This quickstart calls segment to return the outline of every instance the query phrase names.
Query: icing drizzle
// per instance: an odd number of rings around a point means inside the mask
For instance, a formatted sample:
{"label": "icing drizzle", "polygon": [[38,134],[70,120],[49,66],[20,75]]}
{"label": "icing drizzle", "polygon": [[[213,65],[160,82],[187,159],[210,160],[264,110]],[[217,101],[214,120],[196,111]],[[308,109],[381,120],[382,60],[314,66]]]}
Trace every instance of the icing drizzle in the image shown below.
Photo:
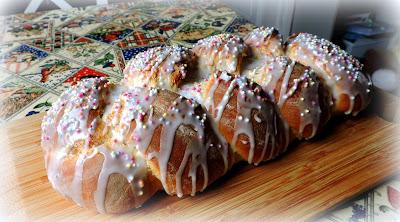
{"label": "icing drizzle", "polygon": [[321,78],[323,78],[326,84],[332,89],[333,96],[337,101],[342,93],[349,96],[350,102],[350,106],[345,112],[345,114],[350,114],[357,115],[358,111],[353,111],[355,99],[358,95],[361,99],[361,106],[360,110],[364,109],[368,104],[370,100],[370,93],[372,84],[368,76],[362,73],[362,64],[357,59],[350,55],[339,47],[329,41],[307,33],[300,33],[291,40],[288,46],[288,56],[295,60],[313,68]]}
{"label": "icing drizzle", "polygon": [[[260,67],[257,67],[252,70],[248,70],[244,73],[254,81],[262,86],[262,87],[269,95],[278,106],[281,109],[285,103],[296,91],[301,89],[301,96],[298,103],[298,107],[300,111],[300,121],[299,136],[302,137],[304,129],[309,123],[313,127],[312,134],[305,139],[311,138],[315,135],[318,128],[319,127],[321,110],[319,103],[319,94],[318,90],[319,86],[319,82],[316,78],[315,73],[309,68],[305,68],[303,73],[296,79],[292,80],[291,86],[289,89],[289,81],[291,78],[294,67],[296,63],[288,58],[283,56],[279,57],[275,57],[272,61],[266,63]],[[282,79],[280,90],[275,99],[277,84],[280,79]]]}
{"label": "icing drizzle", "polygon": [[[207,155],[209,148],[213,147],[219,151],[223,160],[224,171],[228,171],[228,145],[224,138],[217,135],[217,139],[213,140],[210,133],[206,131],[205,124],[210,125],[207,114],[203,111],[195,101],[186,99],[181,96],[171,103],[170,110],[159,118],[153,116],[154,109],[152,105],[159,92],[156,88],[148,90],[139,88],[110,87],[106,79],[90,79],[81,82],[64,93],[47,114],[42,125],[42,144],[47,156],[46,166],[50,180],[54,188],[80,205],[84,205],[82,198],[83,168],[85,161],[92,158],[99,153],[103,155],[104,159],[97,183],[97,188],[94,193],[94,202],[98,211],[104,213],[106,210],[104,205],[107,185],[110,175],[116,173],[123,175],[134,186],[135,196],[140,196],[144,194],[145,178],[147,174],[147,161],[156,158],[159,164],[161,181],[166,192],[171,194],[175,192],[179,197],[183,196],[182,183],[183,172],[191,156],[191,162],[189,176],[192,182],[192,196],[197,192],[197,169],[201,167],[204,177],[204,184],[200,190],[204,190],[209,183],[207,159]],[[185,150],[184,157],[175,175],[176,191],[170,191],[166,183],[166,179],[168,172],[167,166],[171,155],[177,130],[181,125],[190,126],[197,136],[190,140]],[[71,184],[67,184],[62,180],[61,167],[67,157],[73,150],[78,141],[84,141],[85,145],[81,150],[76,161],[74,174]],[[100,121],[104,122],[105,128],[102,135],[111,137],[104,143],[95,147],[89,143],[95,132]],[[161,125],[163,127],[160,137],[160,152],[147,152],[156,127]],[[102,104],[106,104],[102,117],[99,116],[89,123],[89,112],[98,108]]]}
{"label": "icing drizzle", "polygon": [[[220,77],[216,77],[213,84],[208,92],[204,101],[204,105],[209,108],[210,112],[214,114],[216,122],[219,123],[223,112],[231,97],[234,89],[237,88],[239,91],[237,95],[237,115],[235,119],[234,135],[231,144],[234,148],[240,134],[244,134],[248,136],[250,145],[249,155],[247,161],[256,165],[265,159],[267,154],[269,155],[267,159],[272,159],[277,155],[274,150],[277,141],[278,132],[284,134],[284,145],[283,150],[286,150],[289,143],[289,129],[287,124],[283,121],[284,130],[278,129],[277,120],[278,122],[280,117],[276,112],[273,103],[267,101],[259,94],[262,89],[255,87],[250,82],[250,85],[245,77],[231,77],[226,73],[222,73]],[[252,110],[257,110],[259,114],[254,116],[255,121],[260,123],[265,122],[266,129],[263,149],[262,154],[258,160],[254,160],[254,153],[257,145],[255,139],[254,131],[252,121]],[[218,104],[214,104],[214,94],[220,83],[221,82],[230,82],[229,86],[221,100]],[[266,154],[267,147],[271,139],[272,148],[270,153]]]}
{"label": "icing drizzle", "polygon": [[[151,87],[175,90],[187,76],[187,63],[192,60],[191,50],[177,46],[156,47],[138,54],[129,64],[124,72],[124,84],[112,88],[104,78],[84,80],[62,94],[60,98],[47,113],[42,122],[42,145],[46,158],[45,162],[49,180],[54,188],[81,206],[85,205],[82,195],[83,167],[86,161],[93,158],[98,154],[102,154],[104,159],[93,198],[98,212],[105,212],[105,201],[107,184],[111,174],[117,173],[123,175],[134,188],[136,197],[143,195],[149,161],[157,160],[160,171],[160,180],[166,192],[170,194],[176,193],[180,198],[184,195],[182,177],[190,158],[189,175],[192,186],[191,196],[196,194],[197,188],[197,170],[202,169],[204,183],[200,190],[204,190],[209,183],[209,174],[207,160],[207,154],[210,148],[216,148],[222,157],[225,173],[229,167],[229,145],[220,133],[216,124],[220,124],[223,113],[235,89],[238,89],[233,139],[231,143],[234,149],[237,143],[248,144],[250,148],[247,161],[256,165],[262,161],[273,158],[281,152],[286,150],[290,141],[290,133],[288,124],[282,120],[272,101],[280,108],[301,86],[301,96],[298,103],[301,117],[299,132],[301,137],[306,126],[312,125],[312,133],[308,138],[313,137],[318,129],[321,116],[318,93],[319,82],[311,69],[307,68],[301,76],[290,82],[296,60],[310,66],[317,71],[331,89],[336,100],[342,93],[349,95],[351,107],[344,113],[357,115],[354,109],[354,100],[359,95],[361,99],[361,111],[369,103],[371,82],[361,71],[362,65],[357,60],[330,42],[310,34],[300,33],[289,43],[289,54],[294,60],[283,57],[266,58],[270,55],[280,55],[281,37],[271,39],[277,29],[260,27],[254,30],[245,37],[245,44],[239,36],[228,34],[220,34],[201,40],[194,46],[193,51],[198,57],[199,63],[206,66],[211,78],[205,81],[214,81],[206,93],[202,84],[198,83],[188,84],[180,89],[180,93],[195,99],[187,99],[181,96],[172,101],[168,111],[160,117],[155,118],[153,104],[160,91]],[[168,165],[174,146],[174,139],[181,126],[190,126],[196,137],[187,144],[183,158],[174,176],[175,182],[174,189],[167,185],[169,174]],[[227,73],[240,73],[239,67],[242,57],[246,56],[246,44],[261,57],[251,62],[242,74],[259,83],[269,96],[262,96],[258,87],[244,77],[233,77]],[[76,162],[71,184],[65,183],[61,169],[65,160],[76,154]],[[111,136],[110,141],[96,146],[92,145],[92,139],[98,132],[98,126],[104,122],[105,126],[101,136]],[[262,148],[260,141],[256,141],[253,125],[253,121],[265,124],[266,130]],[[156,128],[161,126],[159,151],[148,151]],[[229,84],[220,102],[216,104],[213,96],[221,83]],[[96,110],[105,104],[104,113],[91,120],[90,111]],[[216,123],[206,113],[198,108],[198,102],[206,106],[214,116]],[[209,136],[205,124],[210,126],[218,140],[212,140]],[[275,87],[282,78],[281,88],[276,97]],[[260,159],[254,159],[256,149],[262,149]],[[76,153],[76,145],[80,142],[84,142],[83,147]],[[238,141],[240,135],[246,135],[249,141]],[[282,149],[276,149],[280,144],[284,144]],[[297,43],[299,47],[290,47]],[[269,144],[271,148],[267,154]]]}
{"label": "icing drizzle", "polygon": [[[273,27],[259,27],[250,32],[244,39],[245,44],[249,46],[252,50],[254,55],[258,57],[280,56],[283,54],[282,43],[282,37],[279,33],[278,30]],[[276,34],[276,36],[273,35]]]}
{"label": "icing drizzle", "polygon": [[214,73],[214,71],[218,71],[232,73],[239,71],[238,66],[239,60],[243,55],[245,48],[243,41],[240,37],[230,34],[219,34],[198,41],[194,46],[192,50],[199,58],[199,64],[204,64],[209,69],[210,73]]}
{"label": "icing drizzle", "polygon": [[[182,186],[182,173],[188,163],[189,156],[193,157],[192,158],[189,175],[192,180],[192,195],[195,195],[196,190],[196,180],[197,168],[202,167],[204,178],[204,184],[201,190],[204,190],[208,184],[208,177],[207,154],[209,148],[213,146],[217,146],[224,160],[225,172],[228,170],[228,146],[226,142],[220,138],[221,143],[217,144],[212,144],[210,140],[206,140],[205,130],[204,125],[207,120],[207,114],[198,115],[194,112],[198,104],[192,100],[188,100],[181,96],[175,100],[170,108],[170,112],[163,114],[161,118],[157,119],[152,117],[152,113],[147,121],[138,121],[133,135],[137,140],[137,149],[146,156],[148,160],[157,158],[160,170],[160,180],[166,192],[170,194],[173,192],[167,186],[168,163],[173,148],[173,144],[176,132],[181,125],[190,125],[197,134],[197,140],[192,140],[186,148],[184,157],[175,176],[176,186],[176,193],[178,197],[183,197]],[[155,130],[158,126],[162,126],[159,151],[147,152],[148,148]]]}
{"label": "icing drizzle", "polygon": [[[99,212],[105,212],[105,208],[104,204],[107,184],[110,175],[114,173],[118,173],[125,176],[129,182],[135,187],[135,196],[139,196],[143,194],[144,178],[146,176],[147,170],[145,163],[141,158],[137,158],[137,152],[127,152],[122,145],[115,145],[111,148],[104,144],[94,147],[90,143],[99,121],[107,121],[104,114],[102,119],[99,116],[89,123],[89,112],[98,109],[100,103],[110,104],[115,96],[110,96],[110,92],[118,89],[110,87],[108,82],[103,78],[97,79],[87,79],[80,82],[62,94],[59,99],[52,107],[44,118],[42,124],[42,146],[47,157],[45,162],[49,180],[54,188],[64,195],[70,198],[81,206],[85,206],[82,197],[82,180],[84,163],[98,154],[102,154],[104,158],[103,165],[97,183],[97,188],[94,194],[94,198],[96,207]],[[74,150],[74,145],[80,141],[84,141],[84,146],[79,152],[75,166],[72,182],[68,184],[63,181],[61,173],[61,167],[65,160]]]}
{"label": "icing drizzle", "polygon": [[[179,46],[159,46],[147,50],[136,55],[129,63],[124,73],[125,85],[131,87],[159,87],[171,90],[176,88],[180,81],[186,78],[187,72],[187,64],[192,56],[191,51],[186,48]],[[172,75],[176,68],[177,65],[179,76],[174,78]]]}

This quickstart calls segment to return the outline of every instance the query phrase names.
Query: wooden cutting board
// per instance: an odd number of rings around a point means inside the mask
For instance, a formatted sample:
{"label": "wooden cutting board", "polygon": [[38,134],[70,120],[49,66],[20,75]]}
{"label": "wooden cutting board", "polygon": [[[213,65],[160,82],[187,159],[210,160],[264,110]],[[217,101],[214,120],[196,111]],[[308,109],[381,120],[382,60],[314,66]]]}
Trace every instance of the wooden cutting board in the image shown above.
{"label": "wooden cutting board", "polygon": [[9,123],[1,128],[0,198],[0,221],[4,216],[14,220],[27,220],[54,221],[58,220],[75,221],[79,220],[108,221],[112,219],[119,221],[185,221],[189,220],[198,221],[218,220],[229,221],[235,220],[266,221],[302,221],[314,218],[329,208],[356,195],[394,175],[399,170],[400,156],[400,126],[386,121],[372,114],[365,114],[356,118],[335,120],[320,137],[308,142],[294,145],[288,153],[279,159],[257,167],[240,164],[204,192],[194,197],[180,198],[168,196],[161,192],[140,209],[121,215],[101,215],[89,210],[81,208],[70,202],[54,191],[47,179],[40,144],[40,129],[41,115]]}

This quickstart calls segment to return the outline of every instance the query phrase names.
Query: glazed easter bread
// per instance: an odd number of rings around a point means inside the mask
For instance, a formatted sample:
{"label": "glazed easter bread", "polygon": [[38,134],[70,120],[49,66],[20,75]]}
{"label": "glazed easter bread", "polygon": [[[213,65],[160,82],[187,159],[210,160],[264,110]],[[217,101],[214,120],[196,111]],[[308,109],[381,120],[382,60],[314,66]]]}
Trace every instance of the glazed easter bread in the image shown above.
{"label": "glazed easter bread", "polygon": [[243,38],[230,34],[221,34],[201,40],[190,49],[178,46],[164,46],[152,48],[135,56],[129,63],[124,71],[124,80],[119,84],[112,84],[104,78],[86,79],[73,86],[62,94],[58,100],[47,113],[42,122],[42,144],[48,178],[55,190],[78,205],[94,209],[101,213],[122,213],[141,206],[157,192],[162,191],[179,197],[196,194],[224,175],[236,162],[243,161],[256,165],[275,158],[288,150],[294,140],[310,139],[319,133],[333,115],[356,114],[366,108],[371,98],[370,92],[371,86],[368,76],[362,73],[362,66],[355,58],[328,41],[306,33],[293,34],[285,43],[276,28],[261,28],[254,30]]}

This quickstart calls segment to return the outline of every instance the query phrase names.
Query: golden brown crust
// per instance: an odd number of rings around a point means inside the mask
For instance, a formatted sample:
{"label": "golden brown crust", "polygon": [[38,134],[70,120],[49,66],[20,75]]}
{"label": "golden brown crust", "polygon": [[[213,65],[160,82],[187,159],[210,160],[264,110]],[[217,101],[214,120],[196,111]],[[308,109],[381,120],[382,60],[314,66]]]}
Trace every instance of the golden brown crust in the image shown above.
{"label": "golden brown crust", "polygon": [[[184,158],[185,151],[191,143],[191,141],[197,140],[197,134],[191,126],[187,125],[180,125],[176,132],[174,140],[174,148],[171,153],[168,163],[167,174],[167,189],[171,195],[176,193],[176,178],[177,172]],[[217,146],[213,146],[208,149],[207,154],[208,169],[213,169],[208,171],[208,185],[220,177],[225,173],[225,168],[223,159],[221,156]],[[179,95],[166,90],[161,90],[154,102],[154,109],[152,114],[155,119],[161,118],[164,113],[168,112],[171,108],[172,102],[176,100],[179,96]],[[189,174],[189,170],[192,165],[192,157],[190,157],[181,178],[182,182],[182,189],[183,195],[188,195],[192,193],[192,179]],[[158,126],[154,132],[149,146],[146,153],[147,154],[160,151],[161,134],[163,130],[171,130],[163,126]],[[211,129],[210,122],[206,120],[205,124],[206,132],[206,140],[210,140],[212,144],[218,144],[219,142],[217,137],[213,133]],[[148,160],[149,167],[155,176],[160,179],[160,170],[159,161],[155,159]],[[203,171],[198,168],[196,178],[196,190],[197,192],[202,190],[205,180]],[[233,163],[232,151],[228,148],[228,163],[230,169]],[[201,106],[196,107],[195,114],[200,115],[204,112]]]}
{"label": "golden brown crust", "polygon": [[149,50],[138,54],[131,60],[124,71],[124,84],[128,87],[141,87],[145,88],[158,87],[171,90],[175,90],[180,86],[187,76],[187,69],[193,65],[194,59],[194,55],[186,48],[179,46],[162,46],[149,49]]}
{"label": "golden brown crust", "polygon": [[[336,113],[344,113],[348,111],[351,107],[351,102],[349,96],[349,95],[342,93],[337,100],[335,100],[336,109]],[[353,111],[356,113],[360,112],[362,109],[362,104],[361,100],[360,95],[355,96]]]}
{"label": "golden brown crust", "polygon": [[[160,182],[149,172],[143,182],[146,185],[141,196],[134,195],[135,189],[132,183],[128,182],[125,176],[117,173],[112,174],[107,180],[107,186],[105,194],[105,200],[104,205],[106,213],[122,213],[140,206],[158,191],[162,189]],[[81,185],[82,193],[81,193],[84,206],[92,209],[96,209],[94,193],[96,190],[100,172],[102,169],[104,157],[101,153],[97,153],[93,158],[88,158],[83,164],[82,178]],[[74,188],[72,184],[77,168],[76,164],[80,153],[85,152],[85,141],[81,140],[74,143],[73,148],[66,158],[60,163],[60,176],[63,189],[70,189]],[[105,143],[109,136],[102,135],[105,125],[102,121],[96,129],[96,131],[91,138],[92,147]],[[55,158],[60,154],[56,151],[51,152],[46,152],[45,159],[49,162]],[[69,193],[74,191],[68,190]],[[72,197],[65,196],[69,199]]]}
{"label": "golden brown crust", "polygon": [[[147,186],[145,188],[144,194],[138,198],[134,195],[135,189],[132,183],[129,183],[123,174],[112,174],[109,178],[107,184],[107,188],[105,200],[106,213],[122,213],[141,206],[141,205],[158,191],[162,189],[162,187],[158,179],[157,179],[149,173],[147,176],[146,181]],[[93,209],[96,209],[94,198],[94,192],[96,191],[97,183],[104,159],[103,154],[98,154],[84,162],[83,168],[82,195],[85,207]],[[75,173],[75,166],[78,156],[71,155],[70,157],[64,160],[62,164],[61,177],[65,187],[71,186],[72,181]],[[47,158],[54,158],[50,156]]]}
{"label": "golden brown crust", "polygon": [[[301,59],[296,63],[286,58],[284,68],[273,85],[272,90],[266,90],[263,84],[271,82],[268,64],[262,67],[264,76],[256,83],[240,76],[243,59],[252,51],[252,56],[256,58],[267,56],[275,57],[283,54],[281,37],[276,29],[258,29],[246,37],[246,45],[239,37],[228,34],[214,36],[199,42],[193,49],[196,59],[190,52],[172,47],[156,48],[137,56],[126,69],[124,87],[111,85],[105,80],[90,80],[76,86],[61,96],[59,102],[55,104],[43,121],[42,144],[45,154],[46,169],[53,187],[69,199],[83,206],[107,213],[121,213],[140,206],[162,188],[169,194],[184,195],[194,195],[226,173],[236,161],[243,160],[256,164],[272,159],[286,151],[290,143],[297,138],[310,138],[323,127],[330,118],[332,111],[332,92],[323,77],[314,75]],[[208,71],[207,81],[194,87],[208,112],[200,105],[166,89],[175,90],[186,81],[192,81],[197,77],[185,75],[204,65]],[[341,93],[335,97],[335,111],[356,113],[365,108],[366,96],[362,94]],[[300,46],[295,40],[298,34],[288,39],[287,52],[291,57]],[[327,75],[334,76],[330,67],[326,63],[319,71],[326,71]],[[263,65],[274,60],[262,58],[251,65]],[[161,87],[161,90],[136,88],[138,83],[146,88]],[[179,124],[171,126],[171,120]],[[327,48],[333,53],[335,48]]]}
{"label": "golden brown crust", "polygon": [[215,74],[219,72],[225,72],[229,73],[233,75],[240,75],[242,60],[246,57],[248,53],[248,49],[241,38],[235,35],[229,34],[220,34],[218,35],[212,36],[199,41],[192,49],[193,53],[197,56],[198,60],[199,69],[208,70],[209,75]]}
{"label": "golden brown crust", "polygon": [[[307,89],[311,83],[316,84],[318,95],[318,105],[321,110],[319,117],[320,119],[316,127],[317,127],[316,131],[319,132],[327,122],[330,118],[332,114],[332,107],[330,103],[332,99],[328,89],[316,76],[312,76],[311,79],[300,82],[300,83],[295,92],[289,97],[286,100],[283,104],[279,109],[282,116],[287,122],[298,138],[309,138],[313,137],[313,125],[310,123],[308,123],[301,132],[301,100],[300,100],[303,95],[303,91]],[[296,81],[300,79],[309,68],[298,63],[296,63],[290,76],[288,83],[288,89],[292,88]],[[279,93],[281,89],[283,82],[284,75],[278,81],[275,88],[274,94],[275,98],[279,98]]]}
{"label": "golden brown crust", "polygon": [[289,59],[288,57],[281,56],[268,60],[259,59],[253,62],[257,65],[250,66],[248,70],[244,74],[260,85],[268,95],[272,97],[274,102],[279,108],[280,114],[287,122],[298,139],[304,138],[308,139],[314,136],[325,124],[331,115],[331,104],[332,98],[328,89],[309,67],[304,66]]}
{"label": "golden brown crust", "polygon": [[[264,110],[252,109],[249,120],[251,123],[254,134],[255,145],[252,152],[252,149],[249,136],[244,133],[239,133],[237,141],[233,143],[235,134],[238,129],[235,120],[237,120],[241,114],[240,112],[241,106],[238,102],[238,97],[243,90],[237,85],[231,92],[227,103],[218,122],[219,130],[232,145],[235,151],[240,155],[242,160],[247,160],[251,163],[259,164],[260,162],[272,159],[286,150],[288,145],[294,138],[294,137],[291,131],[285,127],[285,123],[282,121],[273,104],[258,85],[252,82],[248,89],[253,90],[257,95],[261,97],[261,101],[266,105]],[[224,98],[231,85],[233,80],[226,81],[216,78],[211,78],[204,87],[203,95],[205,95],[213,98],[213,102],[210,106],[218,106]],[[273,133],[267,128],[273,124],[276,126],[277,135],[273,135],[274,139],[266,140],[266,133]],[[216,119],[217,117],[218,110],[209,108]],[[213,86],[217,81],[219,81],[217,88],[213,91]],[[274,114],[268,117],[265,116],[265,111]],[[276,124],[272,123],[276,120]]]}
{"label": "golden brown crust", "polygon": [[304,65],[312,67],[333,95],[335,108],[335,113],[339,114],[346,113],[355,115],[365,108],[369,104],[371,97],[370,93],[372,84],[367,74],[362,72],[362,64],[352,56],[329,41],[307,33],[296,33],[289,37],[286,44],[286,55]]}
{"label": "golden brown crust", "polygon": [[245,44],[249,46],[252,56],[256,58],[269,57],[283,56],[284,52],[282,40],[282,36],[280,34],[278,30],[272,27],[260,27],[255,29],[247,35],[244,39]]}
{"label": "golden brown crust", "polygon": [[[133,178],[129,181],[124,169],[112,170],[106,167],[119,167],[119,159],[126,155],[119,152],[120,146],[115,140],[115,136],[125,120],[124,114],[132,104],[125,98],[130,98],[129,89],[122,89],[114,101],[105,101],[101,95],[112,97],[110,94],[102,91],[97,95],[93,90],[88,89],[92,94],[87,96],[98,102],[95,109],[89,109],[87,117],[83,122],[85,127],[77,130],[82,131],[87,127],[91,127],[91,122],[96,121],[94,131],[85,138],[76,140],[71,147],[58,147],[57,143],[44,143],[46,164],[49,176],[55,173],[60,175],[55,178],[48,176],[54,187],[68,198],[88,208],[94,208],[101,212],[112,213],[121,213],[140,206],[158,191],[163,188],[171,194],[189,195],[202,190],[207,186],[226,173],[233,163],[233,153],[227,144],[223,147],[217,146],[225,142],[216,135],[208,118],[203,121],[205,142],[216,145],[213,147],[190,145],[199,140],[199,134],[191,124],[180,124],[173,136],[173,142],[167,165],[167,176],[164,188],[160,181],[162,172],[160,168],[161,158],[148,158],[151,153],[161,151],[160,144],[166,142],[162,131],[175,130],[167,125],[160,125],[152,135],[152,140],[142,156],[135,153],[132,157],[134,162],[140,164],[139,158],[147,159],[147,166],[137,166],[146,172],[138,180]],[[136,116],[129,124],[132,128],[128,130],[122,141],[126,146],[127,153],[130,145],[134,144],[134,134],[139,126],[137,121],[152,121],[164,117],[165,113],[170,113],[178,100],[188,104],[193,102],[182,98],[177,94],[167,90],[159,90],[151,104],[151,108],[144,117]],[[67,117],[63,114],[74,112],[69,105],[76,104],[72,107],[85,107],[91,100],[76,100],[72,98],[64,103],[54,106],[55,116],[50,112],[48,121],[52,120],[54,124],[44,125],[44,132],[50,132],[48,130],[65,122]],[[184,163],[184,157],[189,149],[206,149],[198,152],[206,155],[206,165],[197,166],[195,175],[190,174],[191,168],[195,166],[192,158],[201,158],[197,156],[190,156],[188,161]],[[194,109],[193,118],[207,114],[198,104]],[[97,88],[104,86],[105,82],[88,82],[90,86]],[[178,177],[178,171],[182,164],[184,168],[182,176]],[[102,184],[105,185],[105,191],[103,195],[99,194]],[[116,90],[115,86],[107,84],[107,89]],[[66,154],[64,158],[60,159],[55,157]],[[147,91],[143,89],[133,93],[145,92]],[[78,84],[77,88],[79,93],[79,87],[85,88]],[[181,184],[181,191],[176,187]],[[224,154],[224,148],[226,148],[226,158]],[[64,113],[64,107],[69,107]],[[181,183],[176,180],[181,178]],[[68,95],[62,97],[67,99]],[[101,179],[105,174],[106,178]],[[196,187],[193,187],[193,180]]]}

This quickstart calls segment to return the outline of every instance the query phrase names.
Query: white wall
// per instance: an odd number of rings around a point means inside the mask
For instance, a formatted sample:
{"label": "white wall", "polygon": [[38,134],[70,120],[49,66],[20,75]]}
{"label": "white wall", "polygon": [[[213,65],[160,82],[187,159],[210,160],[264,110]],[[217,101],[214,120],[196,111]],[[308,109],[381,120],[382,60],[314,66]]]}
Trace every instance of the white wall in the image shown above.
{"label": "white wall", "polygon": [[292,33],[301,32],[306,32],[314,34],[327,39],[331,39],[332,34],[336,18],[337,8],[339,0],[331,0],[327,1],[315,0],[295,0],[295,8],[293,17],[292,30],[291,28]]}
{"label": "white wall", "polygon": [[245,17],[254,23],[259,26],[276,26],[285,37],[291,33],[303,31],[313,33],[325,38],[330,38],[333,28],[336,15],[338,0],[331,0],[327,1],[317,0],[282,0],[278,1],[274,0],[250,0],[246,1],[240,0],[223,0],[224,3],[230,6]]}
{"label": "white wall", "polygon": [[246,1],[242,0],[221,0],[226,4],[231,7],[237,12],[244,17],[258,26],[272,26],[278,28],[285,37],[289,34],[291,25],[291,20],[293,13],[294,4],[294,0],[282,0],[278,1],[268,0],[250,0]]}

